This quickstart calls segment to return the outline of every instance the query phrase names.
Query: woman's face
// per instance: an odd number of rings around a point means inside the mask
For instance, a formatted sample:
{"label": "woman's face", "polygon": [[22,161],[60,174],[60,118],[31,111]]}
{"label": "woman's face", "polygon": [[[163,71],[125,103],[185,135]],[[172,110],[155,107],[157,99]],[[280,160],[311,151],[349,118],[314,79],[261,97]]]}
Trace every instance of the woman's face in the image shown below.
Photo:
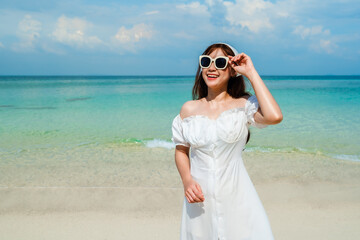
{"label": "woman's face", "polygon": [[[231,75],[231,67],[228,63],[228,65],[225,69],[221,70],[220,69],[216,69],[214,65],[214,62],[212,62],[209,68],[203,68],[202,71],[202,76],[206,84],[209,88],[219,88],[225,86],[223,85],[227,86],[228,80],[230,79]],[[219,48],[217,49],[216,49],[208,55],[213,59],[219,56],[226,56],[226,54]]]}

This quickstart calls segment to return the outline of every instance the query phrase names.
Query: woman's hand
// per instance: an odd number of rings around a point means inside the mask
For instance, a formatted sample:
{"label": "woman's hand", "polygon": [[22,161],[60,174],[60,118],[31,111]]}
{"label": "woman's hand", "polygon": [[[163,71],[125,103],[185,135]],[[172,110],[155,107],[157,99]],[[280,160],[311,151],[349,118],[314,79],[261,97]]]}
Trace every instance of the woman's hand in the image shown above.
{"label": "woman's hand", "polygon": [[205,200],[205,199],[200,186],[196,181],[191,178],[190,180],[184,181],[184,187],[185,195],[189,203],[202,202]]}
{"label": "woman's hand", "polygon": [[244,53],[242,53],[235,56],[230,56],[229,54],[229,63],[230,65],[236,72],[246,76],[248,79],[249,77],[248,76],[254,71],[256,71],[253,65],[252,61],[250,57]]}

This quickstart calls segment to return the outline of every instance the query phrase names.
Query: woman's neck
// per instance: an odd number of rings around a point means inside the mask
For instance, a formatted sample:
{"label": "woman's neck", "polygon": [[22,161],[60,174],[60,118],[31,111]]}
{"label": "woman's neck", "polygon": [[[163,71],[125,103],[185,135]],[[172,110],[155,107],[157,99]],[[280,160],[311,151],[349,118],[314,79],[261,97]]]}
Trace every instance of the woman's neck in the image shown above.
{"label": "woman's neck", "polygon": [[228,102],[228,100],[232,97],[227,93],[226,89],[215,90],[208,88],[208,94],[205,98],[208,102],[217,103],[215,104],[220,104]]}

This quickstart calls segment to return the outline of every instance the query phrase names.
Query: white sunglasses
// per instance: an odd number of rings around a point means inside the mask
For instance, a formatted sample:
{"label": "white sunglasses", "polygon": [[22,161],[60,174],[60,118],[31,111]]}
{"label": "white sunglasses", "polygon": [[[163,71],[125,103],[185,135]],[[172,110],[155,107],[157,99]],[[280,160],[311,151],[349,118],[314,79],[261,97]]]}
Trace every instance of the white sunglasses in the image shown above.
{"label": "white sunglasses", "polygon": [[212,62],[214,62],[215,68],[220,69],[222,69],[221,70],[226,68],[229,60],[229,58],[225,56],[219,56],[214,59],[207,55],[203,55],[199,56],[199,63],[201,68],[209,68]]}

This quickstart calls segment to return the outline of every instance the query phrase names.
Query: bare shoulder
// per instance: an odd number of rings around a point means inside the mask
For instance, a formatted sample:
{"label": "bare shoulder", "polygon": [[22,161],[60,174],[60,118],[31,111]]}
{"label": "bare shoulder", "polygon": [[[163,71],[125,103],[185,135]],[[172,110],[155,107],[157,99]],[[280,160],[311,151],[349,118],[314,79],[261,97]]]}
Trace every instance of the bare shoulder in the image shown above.
{"label": "bare shoulder", "polygon": [[200,102],[198,101],[200,100],[191,100],[186,102],[185,102],[182,107],[180,111],[180,117],[183,119],[190,116],[195,112],[196,112],[199,107]]}
{"label": "bare shoulder", "polygon": [[239,106],[243,106],[244,108],[249,97],[251,97],[250,95],[246,94],[240,97],[241,98],[236,99],[238,107]]}

